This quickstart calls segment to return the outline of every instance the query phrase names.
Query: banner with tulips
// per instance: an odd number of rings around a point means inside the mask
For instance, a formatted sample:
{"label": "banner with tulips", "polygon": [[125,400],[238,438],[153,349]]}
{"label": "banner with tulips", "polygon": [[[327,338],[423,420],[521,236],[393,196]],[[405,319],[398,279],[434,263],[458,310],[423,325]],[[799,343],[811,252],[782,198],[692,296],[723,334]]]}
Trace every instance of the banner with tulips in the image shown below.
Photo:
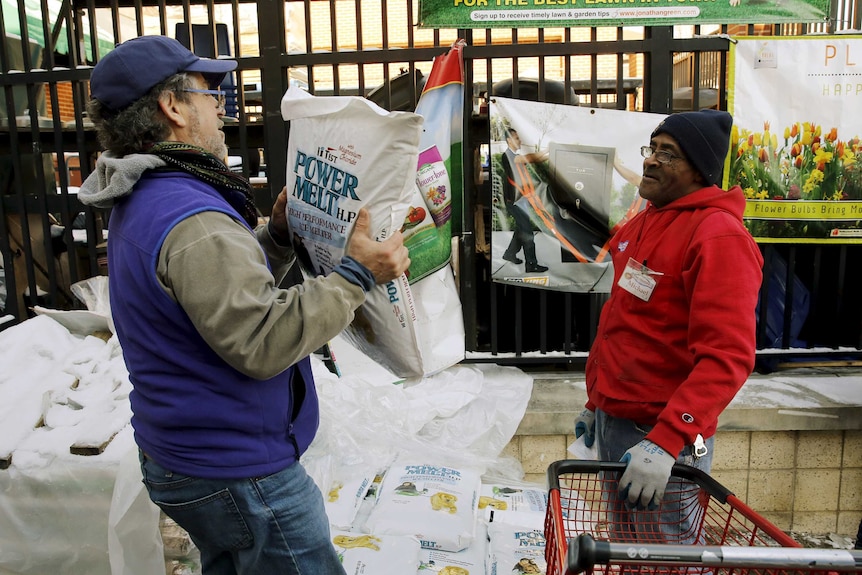
{"label": "banner with tulips", "polygon": [[858,70],[862,62],[862,36],[828,36],[824,37],[776,37],[739,39],[730,50],[728,107],[734,118],[729,157],[725,169],[725,186],[740,185],[748,199],[745,215],[745,224],[759,243],[862,243],[862,113],[862,80]]}

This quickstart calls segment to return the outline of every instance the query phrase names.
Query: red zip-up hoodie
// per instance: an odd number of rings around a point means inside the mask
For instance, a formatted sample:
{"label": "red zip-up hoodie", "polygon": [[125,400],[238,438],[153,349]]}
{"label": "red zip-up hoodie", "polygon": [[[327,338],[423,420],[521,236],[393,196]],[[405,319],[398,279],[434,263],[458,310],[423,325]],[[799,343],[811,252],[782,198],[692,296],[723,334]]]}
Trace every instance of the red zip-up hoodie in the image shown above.
{"label": "red zip-up hoodie", "polygon": [[[699,433],[706,439],[715,434],[718,417],[747,379],[754,367],[756,344],[756,304],[761,283],[763,259],[757,246],[741,221],[746,201],[739,187],[726,191],[711,185],[658,208],[651,204],[623,227],[610,242],[615,277],[610,297],[601,313],[598,332],[586,366],[587,407],[653,427],[646,437],[674,455],[693,442]],[[630,259],[654,272],[648,276],[656,281],[647,302],[617,285]]]}

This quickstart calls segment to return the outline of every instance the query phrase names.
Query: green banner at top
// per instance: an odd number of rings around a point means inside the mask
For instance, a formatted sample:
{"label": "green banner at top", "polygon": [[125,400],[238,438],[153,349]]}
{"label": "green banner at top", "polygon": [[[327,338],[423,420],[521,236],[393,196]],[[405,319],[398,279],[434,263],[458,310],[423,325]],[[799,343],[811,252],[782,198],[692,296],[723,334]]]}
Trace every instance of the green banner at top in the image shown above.
{"label": "green banner at top", "polygon": [[419,26],[423,28],[486,28],[608,26],[659,26],[681,24],[740,24],[823,21],[828,18],[831,0],[685,0],[419,0]]}

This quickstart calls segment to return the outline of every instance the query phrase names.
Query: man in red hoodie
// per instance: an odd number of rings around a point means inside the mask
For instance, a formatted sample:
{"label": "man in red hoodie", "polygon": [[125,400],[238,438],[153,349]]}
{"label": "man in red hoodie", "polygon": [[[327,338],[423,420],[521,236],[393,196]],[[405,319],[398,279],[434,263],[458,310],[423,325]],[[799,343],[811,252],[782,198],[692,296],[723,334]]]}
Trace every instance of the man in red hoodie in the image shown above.
{"label": "man in red hoodie", "polygon": [[643,515],[662,501],[662,539],[669,543],[691,543],[684,534],[688,525],[682,501],[685,483],[670,477],[673,463],[681,462],[709,472],[718,417],[750,375],[755,359],[756,304],[761,283],[763,262],[759,249],[741,222],[746,199],[738,186],[726,192],[717,186],[728,149],[732,117],[724,111],[706,110],[670,115],[658,125],[641,154],[645,157],[639,194],[650,203],[615,235],[611,242],[615,277],[610,296],[601,313],[598,332],[586,366],[587,405],[575,422],[576,437],[585,436],[588,447],[596,440],[600,459],[628,463],[619,481],[618,517],[631,531],[656,531],[657,518]]}

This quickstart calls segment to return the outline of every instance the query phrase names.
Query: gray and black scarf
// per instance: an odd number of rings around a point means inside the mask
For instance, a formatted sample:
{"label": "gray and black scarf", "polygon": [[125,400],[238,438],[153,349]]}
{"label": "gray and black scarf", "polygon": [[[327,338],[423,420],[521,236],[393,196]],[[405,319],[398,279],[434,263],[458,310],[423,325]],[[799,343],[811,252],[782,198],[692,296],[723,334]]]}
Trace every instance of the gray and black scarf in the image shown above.
{"label": "gray and black scarf", "polygon": [[170,166],[186,172],[214,186],[222,196],[242,217],[253,230],[257,226],[259,213],[254,202],[251,185],[246,178],[229,170],[227,166],[214,155],[197,146],[180,142],[163,141],[155,143],[147,152],[160,158]]}

